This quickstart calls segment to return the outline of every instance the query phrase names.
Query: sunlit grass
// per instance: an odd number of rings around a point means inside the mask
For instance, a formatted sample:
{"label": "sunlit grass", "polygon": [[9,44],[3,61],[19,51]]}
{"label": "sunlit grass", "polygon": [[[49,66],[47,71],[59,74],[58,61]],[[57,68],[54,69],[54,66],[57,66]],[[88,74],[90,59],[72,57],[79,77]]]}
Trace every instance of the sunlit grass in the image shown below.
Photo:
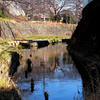
{"label": "sunlit grass", "polygon": [[16,51],[20,53],[21,52],[19,48],[18,50],[18,47],[11,46],[8,44],[8,40],[4,40],[0,41],[0,72],[2,72],[1,76],[2,75],[1,77],[0,75],[0,91],[7,91],[11,89],[12,87],[11,80],[9,80],[9,75],[8,77],[9,70],[11,63],[11,56],[12,52],[15,52]]}
{"label": "sunlit grass", "polygon": [[0,21],[9,21],[9,19],[8,18],[4,18],[0,17]]}
{"label": "sunlit grass", "polygon": [[16,21],[12,19],[6,18],[4,18],[0,17],[0,21],[5,22],[3,21],[14,23],[16,23]]}
{"label": "sunlit grass", "polygon": [[9,45],[7,41],[5,40],[1,41],[0,40],[0,45]]}
{"label": "sunlit grass", "polygon": [[70,38],[70,36],[29,36],[23,39],[30,39],[34,40],[39,39],[61,39],[66,38]]}
{"label": "sunlit grass", "polygon": [[5,21],[9,22],[8,21],[12,22],[16,22],[15,21],[8,18],[4,18],[0,17],[0,21]]}
{"label": "sunlit grass", "polygon": [[0,81],[0,91],[6,91],[12,88],[12,85],[11,87],[10,81],[9,81],[3,76]]}

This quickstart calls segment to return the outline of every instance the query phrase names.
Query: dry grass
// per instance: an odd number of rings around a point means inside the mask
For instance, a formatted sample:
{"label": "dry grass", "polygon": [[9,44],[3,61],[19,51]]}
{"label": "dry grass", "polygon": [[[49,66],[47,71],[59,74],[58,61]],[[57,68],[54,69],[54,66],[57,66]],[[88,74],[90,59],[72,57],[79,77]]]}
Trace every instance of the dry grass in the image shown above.
{"label": "dry grass", "polygon": [[22,21],[22,23],[35,24],[39,24],[52,25],[60,25],[67,26],[65,25],[70,26],[77,26],[77,24],[67,24],[59,22],[53,21]]}
{"label": "dry grass", "polygon": [[88,74],[88,78],[89,76],[88,80],[83,81],[83,82],[85,85],[86,86],[82,88],[84,88],[84,100],[100,100],[100,75],[99,71],[96,67],[91,64],[90,64],[85,67]]}
{"label": "dry grass", "polygon": [[4,18],[0,17],[0,21],[4,21],[9,22],[16,23],[16,21],[12,19],[6,18]]}
{"label": "dry grass", "polygon": [[0,84],[0,91],[7,91],[11,89],[12,89],[11,81],[7,79],[3,76],[1,79]]}

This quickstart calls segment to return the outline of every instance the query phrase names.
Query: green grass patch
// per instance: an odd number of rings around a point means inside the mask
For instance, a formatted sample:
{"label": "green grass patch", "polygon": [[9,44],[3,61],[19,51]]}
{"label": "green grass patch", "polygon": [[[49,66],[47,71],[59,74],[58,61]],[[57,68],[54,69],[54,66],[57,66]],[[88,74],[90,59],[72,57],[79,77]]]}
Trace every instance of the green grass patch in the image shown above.
{"label": "green grass patch", "polygon": [[59,41],[54,39],[49,42],[51,44],[49,45],[54,45],[58,43]]}
{"label": "green grass patch", "polygon": [[20,45],[18,45],[18,49],[22,49],[22,46]]}
{"label": "green grass patch", "polygon": [[32,40],[41,39],[56,39],[54,38],[59,39],[65,38],[65,36],[28,36],[30,37],[26,37],[26,39],[34,39]]}
{"label": "green grass patch", "polygon": [[0,84],[0,91],[9,90],[10,90],[11,86],[10,82],[3,76],[1,79]]}
{"label": "green grass patch", "polygon": [[16,21],[12,19],[6,18],[4,18],[0,17],[0,21],[5,22],[3,21],[7,22],[16,23]]}
{"label": "green grass patch", "polygon": [[9,45],[9,43],[8,42],[4,40],[5,41],[0,41],[0,45]]}

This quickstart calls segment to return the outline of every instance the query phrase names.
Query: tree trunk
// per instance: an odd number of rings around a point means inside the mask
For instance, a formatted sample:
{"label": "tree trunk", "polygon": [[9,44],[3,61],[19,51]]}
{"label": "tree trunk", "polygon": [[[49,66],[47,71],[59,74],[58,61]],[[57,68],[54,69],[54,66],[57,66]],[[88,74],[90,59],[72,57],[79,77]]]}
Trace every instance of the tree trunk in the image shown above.
{"label": "tree trunk", "polygon": [[56,22],[57,20],[57,15],[54,16],[55,20]]}
{"label": "tree trunk", "polygon": [[4,8],[2,6],[2,10],[1,8],[2,11],[2,14],[4,14]]}
{"label": "tree trunk", "polygon": [[55,8],[55,17],[54,15],[55,21],[57,21],[57,17],[56,10]]}

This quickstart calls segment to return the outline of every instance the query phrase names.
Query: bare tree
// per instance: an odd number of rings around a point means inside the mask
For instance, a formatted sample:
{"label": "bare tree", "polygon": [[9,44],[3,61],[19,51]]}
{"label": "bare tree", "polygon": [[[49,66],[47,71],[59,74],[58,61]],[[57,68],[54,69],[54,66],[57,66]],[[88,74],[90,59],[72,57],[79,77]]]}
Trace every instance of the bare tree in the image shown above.
{"label": "bare tree", "polygon": [[[78,21],[81,19],[82,15],[81,17],[82,7],[82,1],[84,0],[56,0],[53,2],[51,1],[53,0],[49,1],[50,3],[51,4],[47,5],[48,10],[51,15],[54,16],[55,20],[57,20],[57,16],[61,16],[60,15],[63,9],[64,10],[71,10],[69,11],[73,12],[75,21],[78,23]],[[75,17],[76,17],[76,18],[75,19]]]}
{"label": "bare tree", "polygon": [[45,21],[45,16],[47,13],[51,13],[54,17],[56,21],[57,20],[57,16],[61,13],[60,12],[66,4],[66,0],[1,0],[1,3],[0,3],[2,7],[1,10],[2,8],[2,13],[4,13],[4,9],[12,3],[10,2],[14,2],[20,6],[24,11],[26,16],[30,16],[33,20],[33,16],[37,14],[42,13],[44,15],[44,19]]}
{"label": "bare tree", "polygon": [[82,13],[83,7],[82,8],[83,2],[83,0],[69,0],[67,4],[69,4],[67,6],[71,4],[71,7],[69,7],[69,10],[73,11],[74,15],[74,20],[75,18],[76,23],[78,23],[82,17]]}
{"label": "bare tree", "polygon": [[[44,15],[44,19],[45,21],[45,16],[49,15],[49,14],[53,16],[56,21],[57,19],[57,17],[60,16],[62,10],[67,9],[68,9],[68,6],[71,11],[72,11],[71,9],[75,10],[74,11],[74,14],[76,18],[76,22],[77,22],[79,21],[81,17],[81,13],[82,7],[81,8],[82,0],[0,0],[0,8],[2,11],[2,15],[4,12],[4,10],[5,8],[8,12],[9,14],[9,10],[6,9],[11,3],[12,2],[14,2],[20,6],[18,7],[21,7],[25,13],[26,16],[32,18],[32,20],[34,15],[38,15],[40,14]],[[74,6],[69,7],[70,5],[71,3],[71,5],[74,4],[72,5]]]}
{"label": "bare tree", "polygon": [[51,0],[50,3],[50,5],[47,5],[48,10],[50,13],[51,15],[52,13],[52,17],[53,15],[56,21],[57,19],[57,18],[60,14],[60,13],[65,6],[66,6],[67,2],[67,0],[57,0],[53,1]]}
{"label": "bare tree", "polygon": [[64,22],[69,24],[70,23],[75,23],[76,22],[76,18],[74,14],[73,16],[73,12],[71,10],[67,9],[68,10],[62,10],[61,15],[63,18],[63,20]]}
{"label": "bare tree", "polygon": [[77,17],[77,22],[79,22],[82,17],[82,11],[83,9],[81,5],[82,4],[82,0],[76,0],[76,2],[75,13],[76,19]]}

